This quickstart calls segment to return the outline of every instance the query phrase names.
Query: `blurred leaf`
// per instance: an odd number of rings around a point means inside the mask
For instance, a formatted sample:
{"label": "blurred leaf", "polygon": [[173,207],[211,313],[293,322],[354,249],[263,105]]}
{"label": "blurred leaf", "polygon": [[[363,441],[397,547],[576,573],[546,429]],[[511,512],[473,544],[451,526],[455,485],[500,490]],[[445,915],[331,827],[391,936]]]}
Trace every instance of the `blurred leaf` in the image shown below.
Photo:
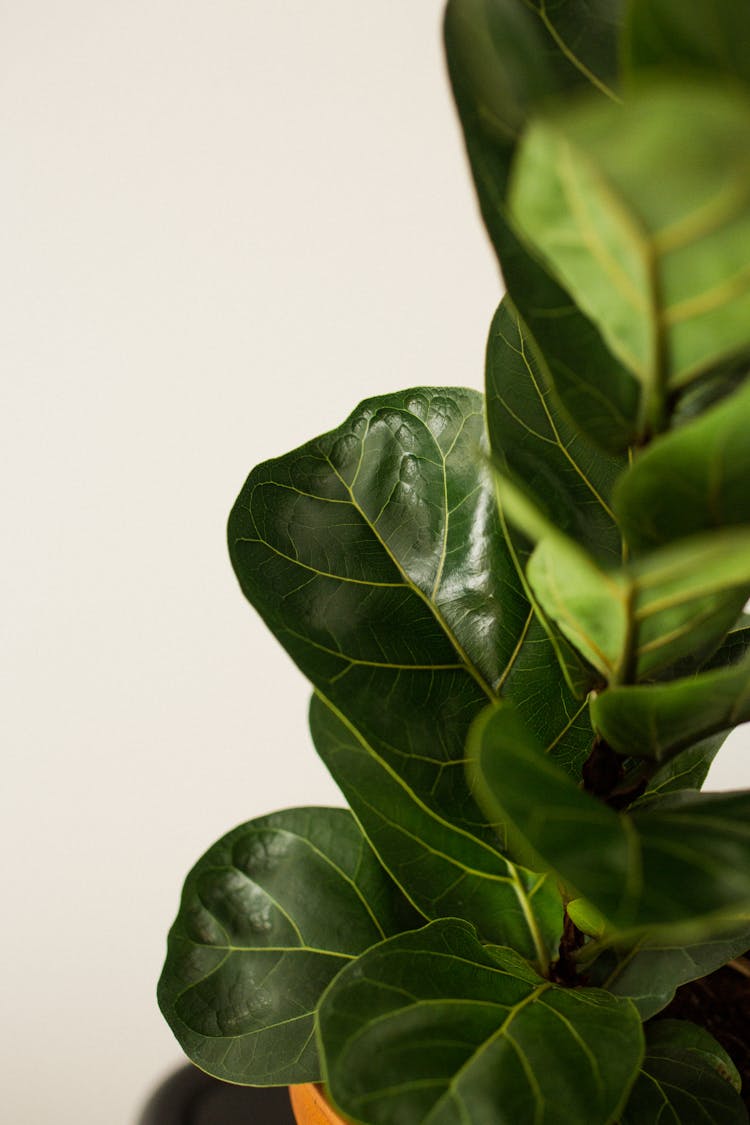
{"label": "blurred leaf", "polygon": [[662,762],[699,741],[716,733],[729,730],[741,723],[750,720],[750,656],[737,665],[662,684],[612,688],[600,694],[591,705],[592,722],[596,731],[620,754],[647,758]]}
{"label": "blurred leaf", "polygon": [[725,741],[728,733],[723,732],[710,738],[702,740],[674,757],[669,759],[652,774],[643,797],[644,802],[653,795],[661,795],[685,789],[699,789],[703,786],[714,758]]}
{"label": "blurred leaf", "polygon": [[472,727],[467,748],[469,773],[473,792],[490,817],[505,824],[511,843],[541,866],[556,872],[573,896],[588,899],[614,929],[635,932],[645,927],[687,940],[703,936],[707,927],[721,924],[721,919],[750,911],[750,791],[725,794],[673,794],[630,814],[617,812],[581,789],[542,753],[509,706],[488,709]]}
{"label": "blurred leaf", "polygon": [[[621,107],[596,97],[534,122],[520,145],[509,193],[512,214],[549,268],[598,327],[611,350],[639,380],[643,392],[640,429],[643,435],[664,429],[667,393],[684,386],[725,356],[750,347],[750,276],[744,252],[750,233],[750,167],[745,144],[750,126],[750,101],[737,90],[701,83],[666,82],[639,90]],[[689,128],[675,128],[675,121],[689,122]]]}
{"label": "blurred leaf", "polygon": [[376,858],[348,810],[303,807],[276,813],[242,825],[214,845],[188,874],[177,919],[170,932],[167,958],[159,985],[159,1004],[185,1052],[202,1070],[230,1082],[257,1085],[287,1084],[319,1080],[320,1070],[314,1038],[314,1013],[323,990],[342,967],[370,946],[418,920]]}
{"label": "blurred leaf", "polygon": [[686,1125],[689,1121],[707,1125],[742,1125],[748,1121],[748,1113],[739,1094],[740,1080],[735,1066],[727,1053],[706,1030],[686,1021],[676,1020],[658,1020],[646,1028],[646,1052],[641,1073],[634,1086],[622,1118],[622,1125]]}
{"label": "blurred leaf", "polygon": [[667,69],[722,75],[750,82],[750,55],[748,51],[748,9],[746,0],[689,3],[684,0],[630,0],[623,39],[623,68],[628,77],[639,77],[654,70]]}
{"label": "blurred leaf", "polygon": [[543,611],[593,667],[609,682],[619,683],[642,679],[687,659],[701,661],[711,654],[733,624],[750,593],[750,527],[735,528],[683,540],[650,553],[621,568],[605,570],[540,509],[526,488],[496,466],[496,490],[500,509],[514,525],[537,544],[526,567],[526,578]]}
{"label": "blurred leaf", "polygon": [[643,1048],[642,1026],[633,1005],[599,990],[561,988],[535,974],[513,949],[483,948],[465,922],[447,919],[377,945],[341,975],[324,996],[318,1016],[327,1085],[336,1106],[355,1121],[386,1125],[401,1121],[414,1125],[481,1125],[512,1120],[517,1125],[590,1125],[594,1121],[606,1125],[616,1118],[639,1067]]}
{"label": "blurred leaf", "polygon": [[635,379],[609,351],[594,324],[582,314],[569,295],[527,251],[514,234],[506,201],[506,184],[517,139],[529,115],[570,88],[609,89],[614,79],[617,31],[621,6],[620,0],[562,0],[554,5],[524,3],[520,0],[451,0],[446,11],[445,38],[448,66],[482,215],[501,264],[507,288],[538,350],[538,363],[571,416],[596,442],[619,451],[626,448],[637,434],[638,388]]}
{"label": "blurred leaf", "polygon": [[620,477],[614,492],[614,507],[629,545],[637,550],[650,548],[711,529],[750,523],[750,491],[747,482],[750,477],[750,383],[748,379],[740,389],[691,423],[657,439],[637,457],[632,467]]}
{"label": "blurred leaf", "polygon": [[582,951],[584,955],[581,967],[588,983],[606,989],[616,995],[632,999],[644,1021],[666,1007],[674,997],[677,988],[688,982],[704,977],[750,949],[750,918],[746,917],[730,926],[719,927],[710,937],[691,944],[669,944],[643,938],[634,943],[617,946],[617,936],[594,943]]}
{"label": "blurred leaf", "polygon": [[320,695],[311,703],[310,724],[316,748],[379,855],[383,856],[390,872],[425,918],[437,918],[453,912],[473,922],[485,940],[511,945],[544,969],[556,953],[562,933],[563,915],[562,900],[554,881],[511,864],[496,848],[444,820],[422,800],[359,732]]}

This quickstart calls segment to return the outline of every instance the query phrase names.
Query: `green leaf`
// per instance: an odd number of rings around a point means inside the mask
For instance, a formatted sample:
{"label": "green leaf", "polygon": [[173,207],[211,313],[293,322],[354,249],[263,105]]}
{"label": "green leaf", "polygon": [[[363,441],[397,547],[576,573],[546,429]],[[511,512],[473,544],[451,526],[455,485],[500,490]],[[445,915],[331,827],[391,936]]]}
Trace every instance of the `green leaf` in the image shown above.
{"label": "green leaf", "polygon": [[495,482],[499,506],[512,522],[537,543],[526,568],[527,579],[544,612],[605,679],[616,684],[650,676],[685,659],[706,659],[732,626],[750,593],[750,527],[741,527],[683,540],[651,553],[622,568],[606,570],[555,525],[537,506],[523,487],[499,470]]}
{"label": "green leaf", "polygon": [[738,665],[672,681],[664,684],[612,688],[602,693],[591,704],[591,714],[594,727],[617,753],[662,762],[710,735],[729,730],[741,723],[750,720],[750,657],[745,657]]}
{"label": "green leaf", "polygon": [[[509,191],[510,207],[519,226],[562,285],[569,289],[586,315],[595,322],[611,350],[637,378],[642,388],[641,433],[664,429],[667,394],[682,387],[723,358],[750,346],[750,275],[743,250],[750,235],[750,167],[744,143],[750,128],[750,100],[736,88],[674,81],[639,89],[621,107],[596,97],[534,122],[521,142]],[[674,129],[675,120],[690,121],[690,130]]]}
{"label": "green leaf", "polygon": [[466,923],[448,918],[376,946],[341,974],[324,996],[318,1017],[327,1085],[335,1105],[355,1121],[381,1125],[402,1121],[414,1125],[506,1125],[550,1125],[564,1121],[568,1125],[606,1125],[616,1118],[641,1062],[643,1037],[641,1024],[633,1005],[596,989],[563,989],[536,975],[514,950],[483,947]]}
{"label": "green leaf", "polygon": [[582,790],[541,752],[509,706],[488,709],[473,726],[467,746],[471,787],[488,815],[505,824],[515,851],[556,872],[573,896],[587,898],[614,929],[637,932],[647,926],[663,937],[676,935],[685,940],[704,936],[707,929],[750,910],[750,791],[725,794],[680,793],[659,800],[631,813],[618,813]]}
{"label": "green leaf", "polygon": [[746,486],[750,472],[750,447],[747,436],[750,426],[750,379],[736,392],[695,420],[677,430],[657,439],[637,457],[632,467],[622,475],[614,491],[614,508],[630,547],[640,551],[711,529],[750,523],[750,489]]}
{"label": "green leaf", "polygon": [[562,935],[563,917],[562,899],[554,881],[510,863],[496,848],[444,819],[426,804],[364,736],[321,695],[313,697],[309,722],[317,749],[378,854],[382,856],[394,880],[403,887],[418,910],[430,920],[453,912],[473,922],[485,940],[511,945],[544,970],[555,955]]}
{"label": "green leaf", "polygon": [[658,1020],[646,1028],[646,1052],[641,1073],[634,1086],[622,1118],[622,1125],[685,1125],[689,1122],[704,1125],[742,1125],[748,1121],[748,1113],[739,1094],[740,1080],[735,1066],[727,1053],[706,1030],[686,1021],[674,1020]]}
{"label": "green leaf", "polygon": [[[244,592],[363,752],[363,747],[405,797],[457,832],[446,832],[447,864],[455,879],[464,862],[467,834],[497,853],[498,837],[469,794],[464,771],[464,743],[472,718],[499,693],[518,660],[525,657],[531,613],[499,525],[491,480],[479,450],[484,434],[482,399],[476,392],[454,389],[417,389],[367,401],[336,430],[253,470],[238,499],[229,523],[230,554]],[[519,688],[542,715],[540,736],[563,760],[580,764],[592,739],[591,727],[577,718],[586,705],[574,701],[547,663],[536,668]],[[416,872],[407,886],[410,861],[402,840],[390,837],[396,852],[379,851],[388,869],[402,871],[406,893],[420,902],[443,894],[444,880],[425,887]],[[388,803],[363,822],[366,831],[392,811]],[[478,902],[476,920],[484,932],[488,919]],[[342,788],[349,783],[333,769]]]}
{"label": "green leaf", "polygon": [[705,2],[687,3],[682,0],[630,0],[623,41],[623,68],[628,77],[635,78],[659,68],[685,71],[721,75],[750,82],[750,59],[747,48],[750,19],[746,0],[722,0],[718,3]]}
{"label": "green leaf", "polygon": [[314,1015],[321,993],[340,969],[369,947],[414,922],[415,916],[380,864],[348,810],[303,807],[275,813],[240,826],[214,845],[188,874],[177,919],[170,932],[167,958],[159,984],[159,1004],[185,1052],[202,1070],[230,1082],[257,1086],[317,1081],[320,1073],[314,1036]]}
{"label": "green leaf", "polygon": [[506,297],[497,310],[490,329],[486,365],[486,408],[491,453],[516,478],[520,480],[551,521],[600,562],[620,563],[622,555],[621,536],[611,504],[613,485],[626,466],[626,459],[606,454],[577,432],[562,412],[537,359],[535,346],[510,299]]}
{"label": "green leaf", "polygon": [[537,347],[539,364],[572,418],[599,443],[617,450],[625,449],[637,434],[638,389],[635,379],[607,349],[596,327],[581,313],[569,295],[525,249],[513,231],[506,201],[506,183],[517,140],[529,114],[566,89],[610,87],[615,73],[616,33],[621,5],[618,0],[563,0],[554,4],[524,4],[519,0],[451,0],[446,11],[445,38],[448,66],[482,214],[502,267],[506,285]]}
{"label": "green leaf", "polygon": [[685,945],[661,943],[647,937],[630,944],[618,945],[617,935],[592,943],[582,951],[581,967],[588,983],[606,989],[616,995],[631,999],[636,1005],[643,1020],[649,1019],[668,1005],[681,985],[704,977],[750,949],[750,919],[745,918],[729,928],[723,927],[704,940]]}
{"label": "green leaf", "polygon": [[647,800],[652,796],[665,794],[686,789],[702,789],[712,763],[726,738],[726,731],[722,733],[700,741],[673,758],[669,759],[652,774],[642,800]]}

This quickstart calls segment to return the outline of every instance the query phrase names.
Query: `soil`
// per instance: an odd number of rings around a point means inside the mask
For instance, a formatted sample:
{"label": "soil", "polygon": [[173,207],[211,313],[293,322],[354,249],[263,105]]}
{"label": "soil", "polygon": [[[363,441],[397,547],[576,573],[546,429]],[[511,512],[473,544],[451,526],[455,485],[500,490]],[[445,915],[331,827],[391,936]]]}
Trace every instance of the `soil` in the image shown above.
{"label": "soil", "polygon": [[689,983],[678,989],[674,999],[656,1018],[668,1018],[687,1019],[707,1029],[725,1049],[737,1067],[742,1079],[742,1093],[745,1104],[750,1110],[750,952],[704,978]]}

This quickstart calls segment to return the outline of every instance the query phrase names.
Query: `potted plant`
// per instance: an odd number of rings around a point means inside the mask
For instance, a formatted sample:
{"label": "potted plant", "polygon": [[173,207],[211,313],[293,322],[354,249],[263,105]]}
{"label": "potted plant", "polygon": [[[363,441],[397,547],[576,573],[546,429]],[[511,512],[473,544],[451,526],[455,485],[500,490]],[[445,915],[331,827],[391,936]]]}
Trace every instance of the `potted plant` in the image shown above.
{"label": "potted plant", "polygon": [[450,0],[444,22],[448,64],[482,212],[508,287],[489,331],[485,397],[467,389],[422,387],[367,400],[334,430],[252,471],[229,517],[229,549],[243,592],[314,686],[309,720],[315,745],[350,807],[291,809],[243,824],[212,847],[187,878],[158,993],[162,1010],[192,1061],[232,1084],[291,1086],[331,1119],[381,1125],[740,1123],[748,1120],[738,1070],[748,1073],[748,964],[742,957],[750,945],[750,792],[702,793],[707,770],[727,732],[750,717],[750,620],[741,612],[750,594],[750,265],[750,12],[745,3],[707,0]]}

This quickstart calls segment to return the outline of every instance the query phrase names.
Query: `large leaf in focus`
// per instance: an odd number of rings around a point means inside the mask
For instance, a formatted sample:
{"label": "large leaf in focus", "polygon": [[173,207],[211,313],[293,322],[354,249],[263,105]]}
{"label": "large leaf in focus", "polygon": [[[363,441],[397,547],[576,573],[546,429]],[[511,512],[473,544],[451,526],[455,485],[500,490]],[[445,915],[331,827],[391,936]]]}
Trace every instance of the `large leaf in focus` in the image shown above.
{"label": "large leaf in focus", "polygon": [[750,490],[747,483],[750,476],[750,383],[749,379],[739,390],[690,423],[656,440],[637,457],[632,467],[620,478],[614,492],[614,507],[629,545],[639,551],[715,528],[750,523]]}
{"label": "large leaf in focus", "polygon": [[637,435],[638,390],[636,380],[609,351],[596,327],[576,306],[570,296],[517,240],[508,212],[505,187],[518,136],[529,115],[561,92],[581,87],[611,94],[621,0],[563,0],[552,5],[511,0],[451,0],[446,10],[445,39],[449,71],[483,218],[501,264],[507,287],[538,349],[540,365],[557,391],[567,411],[598,443],[622,451]]}
{"label": "large leaf in focus", "polygon": [[621,1120],[623,1125],[739,1125],[748,1122],[748,1114],[740,1095],[740,1079],[736,1067],[727,1053],[705,1028],[680,1020],[658,1020],[646,1028],[646,1051],[641,1073],[634,1086]]}
{"label": "large leaf in focus", "polygon": [[623,43],[623,68],[629,76],[638,77],[653,70],[666,69],[717,74],[750,82],[750,54],[747,49],[750,32],[750,14],[746,0],[724,0],[687,3],[683,0],[630,0]]}
{"label": "large leaf in focus", "polygon": [[518,151],[509,197],[515,220],[563,286],[569,289],[585,313],[596,323],[609,347],[637,378],[643,388],[642,433],[664,428],[667,394],[686,384],[724,357],[750,346],[750,277],[744,249],[750,236],[750,164],[745,147],[750,125],[750,97],[721,85],[673,81],[639,89],[620,107],[595,97],[539,120],[528,129]]}
{"label": "large leaf in focus", "polygon": [[309,720],[316,748],[379,855],[385,857],[391,876],[406,889],[413,903],[426,918],[433,919],[452,914],[471,920],[485,940],[512,946],[545,971],[558,949],[563,927],[563,903],[555,881],[544,875],[534,874],[509,862],[495,847],[447,821],[427,805],[352,724],[320,695],[313,697]]}
{"label": "large leaf in focus", "polygon": [[478,456],[483,430],[481,395],[458,389],[418,389],[366,401],[337,429],[253,470],[233,507],[228,529],[230,554],[243,591],[301,669],[319,690],[383,751],[388,761],[437,811],[465,827],[481,829],[482,821],[466,792],[460,768],[451,764],[462,757],[467,723],[495,693],[527,625],[528,606],[499,528],[493,497]]}
{"label": "large leaf in focus", "polygon": [[658,943],[645,937],[625,948],[598,942],[591,943],[583,952],[594,959],[592,963],[584,961],[581,966],[588,983],[606,989],[616,995],[632,999],[644,1021],[668,1006],[680,985],[704,977],[750,949],[750,917],[728,929],[724,927],[705,940],[687,945]]}
{"label": "large leaf in focus", "polygon": [[552,521],[589,553],[602,562],[620,563],[622,550],[621,537],[611,505],[611,495],[615,482],[626,466],[625,458],[615,457],[594,446],[572,426],[558,404],[537,359],[535,346],[510,299],[506,297],[498,308],[490,328],[486,364],[486,406],[489,440],[493,456],[519,479]]}
{"label": "large leaf in focus", "polygon": [[613,929],[635,932],[644,927],[664,928],[664,933],[697,940],[710,928],[750,910],[750,792],[719,794],[681,793],[666,797],[630,814],[617,812],[585,792],[543,755],[510,707],[488,709],[473,726],[467,749],[473,791],[488,814],[505,825],[516,853],[557,872],[574,896],[588,899]]}
{"label": "large leaf in focus", "polygon": [[615,1119],[641,1063],[643,1044],[642,1026],[633,1005],[597,989],[563,989],[538,976],[512,949],[483,947],[465,922],[447,919],[377,945],[343,973],[325,994],[318,1017],[327,1085],[334,1103],[355,1121],[376,1125],[392,1125],[397,1121],[417,1125],[563,1125],[606,1125]]}
{"label": "large leaf in focus", "polygon": [[[359,407],[342,426],[286,455],[254,469],[234,506],[229,525],[230,554],[243,590],[304,673],[410,795],[439,819],[461,831],[445,838],[459,849],[447,862],[463,863],[466,832],[496,849],[498,839],[468,792],[463,765],[465,737],[473,717],[497,694],[523,649],[531,612],[500,529],[492,485],[479,450],[484,432],[482,397],[477,392],[455,389],[417,389],[370,400]],[[562,758],[585,757],[592,736],[573,722],[582,705],[563,692],[562,674],[551,680],[548,666],[539,667],[543,745],[553,745]],[[408,873],[410,866],[400,838],[396,854],[379,853],[387,868]],[[407,893],[427,897],[440,894],[440,887],[405,887]],[[523,687],[533,695],[534,670]],[[487,920],[483,914],[475,919],[484,931]]]}
{"label": "large leaf in focus", "polygon": [[304,807],[276,813],[240,826],[214,845],[188,874],[177,919],[170,932],[167,958],[159,985],[159,1005],[186,1053],[202,1070],[231,1082],[255,1085],[288,1084],[318,1080],[320,1072],[314,1036],[314,1015],[321,993],[340,969],[368,947],[414,923],[416,916],[383,869],[348,810]]}
{"label": "large leaf in focus", "polygon": [[651,759],[662,762],[699,741],[721,731],[727,731],[750,719],[750,658],[746,657],[740,664],[661,684],[613,688],[600,694],[592,703],[591,714],[594,727],[610,746],[620,754]]}

